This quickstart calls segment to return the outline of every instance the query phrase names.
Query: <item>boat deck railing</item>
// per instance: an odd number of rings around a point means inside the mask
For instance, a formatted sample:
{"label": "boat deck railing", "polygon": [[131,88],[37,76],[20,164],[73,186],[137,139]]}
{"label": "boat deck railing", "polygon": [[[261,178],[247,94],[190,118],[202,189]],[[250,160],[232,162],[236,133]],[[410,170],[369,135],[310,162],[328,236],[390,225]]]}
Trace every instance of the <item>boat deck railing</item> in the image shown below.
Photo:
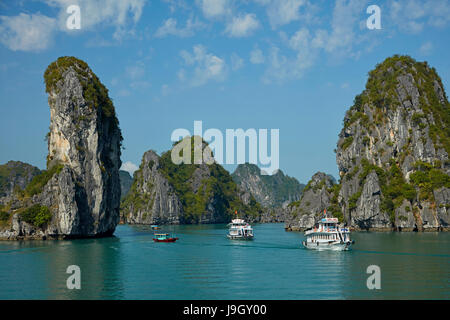
{"label": "boat deck railing", "polygon": [[321,226],[317,228],[312,228],[305,231],[305,235],[309,235],[310,234],[319,232],[324,233],[337,232],[346,233],[350,232],[348,228],[330,227],[323,227]]}

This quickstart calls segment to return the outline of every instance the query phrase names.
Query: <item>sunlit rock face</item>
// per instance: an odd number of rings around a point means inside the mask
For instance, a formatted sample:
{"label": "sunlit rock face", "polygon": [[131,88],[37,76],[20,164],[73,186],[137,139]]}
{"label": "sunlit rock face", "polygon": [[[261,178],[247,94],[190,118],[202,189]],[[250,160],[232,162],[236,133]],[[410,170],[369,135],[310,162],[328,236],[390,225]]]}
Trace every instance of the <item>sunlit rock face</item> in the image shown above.
{"label": "sunlit rock face", "polygon": [[348,111],[344,120],[344,126],[339,135],[336,156],[341,178],[341,186],[339,196],[339,203],[347,223],[358,229],[387,230],[448,230],[450,219],[448,210],[450,202],[449,191],[450,186],[448,153],[450,152],[449,127],[450,115],[449,104],[441,80],[434,69],[423,63],[416,62],[412,58],[404,56],[396,56],[387,59],[370,72],[365,90],[355,98],[354,104]]}

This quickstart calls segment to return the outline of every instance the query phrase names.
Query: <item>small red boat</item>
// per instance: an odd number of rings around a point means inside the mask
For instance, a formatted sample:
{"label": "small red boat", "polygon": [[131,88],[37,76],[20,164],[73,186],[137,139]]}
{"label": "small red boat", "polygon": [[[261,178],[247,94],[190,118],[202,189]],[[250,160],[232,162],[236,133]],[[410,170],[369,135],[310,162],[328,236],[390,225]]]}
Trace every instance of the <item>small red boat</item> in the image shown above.
{"label": "small red boat", "polygon": [[153,239],[154,242],[174,242],[180,238],[174,236],[174,235],[167,233],[161,233],[159,234],[154,234]]}

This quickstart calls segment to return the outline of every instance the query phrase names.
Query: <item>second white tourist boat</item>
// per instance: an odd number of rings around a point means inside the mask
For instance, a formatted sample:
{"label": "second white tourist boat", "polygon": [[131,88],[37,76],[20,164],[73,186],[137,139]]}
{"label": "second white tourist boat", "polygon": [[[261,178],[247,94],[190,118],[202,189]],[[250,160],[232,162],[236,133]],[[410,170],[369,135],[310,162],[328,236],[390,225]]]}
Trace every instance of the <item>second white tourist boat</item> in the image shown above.
{"label": "second white tourist boat", "polygon": [[354,242],[350,238],[350,232],[348,228],[340,227],[337,218],[323,218],[312,228],[305,231],[306,240],[302,242],[303,246],[309,249],[342,251],[349,250]]}
{"label": "second white tourist boat", "polygon": [[252,240],[254,237],[253,230],[251,226],[246,222],[242,219],[233,219],[231,223],[228,224],[229,228],[229,232],[228,232],[227,236],[229,239],[238,240]]}

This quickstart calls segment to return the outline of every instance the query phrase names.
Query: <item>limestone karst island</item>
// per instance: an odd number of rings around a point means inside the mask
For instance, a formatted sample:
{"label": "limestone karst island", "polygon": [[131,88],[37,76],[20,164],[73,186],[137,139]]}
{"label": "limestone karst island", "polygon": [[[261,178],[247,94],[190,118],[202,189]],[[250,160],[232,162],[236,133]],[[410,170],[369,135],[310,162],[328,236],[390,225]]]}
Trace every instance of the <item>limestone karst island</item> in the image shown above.
{"label": "limestone karst island", "polygon": [[[450,0],[353,1],[269,0],[246,1],[226,0],[37,0],[0,2],[0,300],[149,300],[143,314],[170,319],[225,318],[282,319],[281,310],[294,314],[305,310],[298,300],[339,300],[450,300],[450,105],[448,97],[450,78]],[[331,314],[349,313],[348,308],[334,305]],[[35,312],[36,307],[20,306],[19,311]],[[75,307],[72,314],[86,309]]]}

